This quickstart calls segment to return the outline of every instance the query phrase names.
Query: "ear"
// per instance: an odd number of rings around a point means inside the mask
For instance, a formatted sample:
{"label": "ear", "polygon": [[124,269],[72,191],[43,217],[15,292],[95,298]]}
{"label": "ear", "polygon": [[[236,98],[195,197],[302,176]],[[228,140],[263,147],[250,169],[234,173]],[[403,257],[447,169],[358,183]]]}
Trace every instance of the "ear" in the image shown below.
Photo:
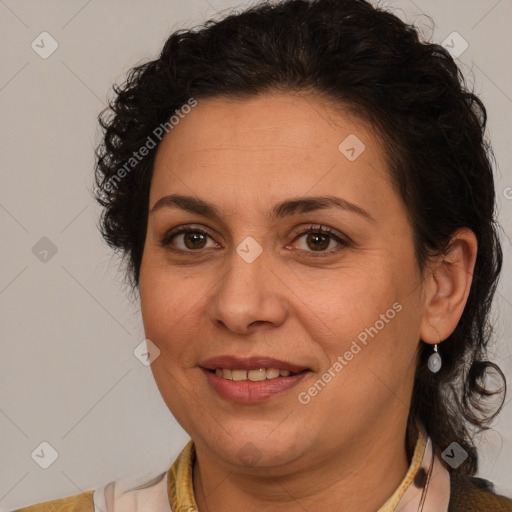
{"label": "ear", "polygon": [[420,330],[420,339],[430,344],[436,344],[450,336],[455,329],[462,315],[469,295],[477,253],[477,240],[473,232],[468,228],[461,228],[454,233],[447,253],[440,256],[431,263],[429,272],[425,279],[425,307]]}

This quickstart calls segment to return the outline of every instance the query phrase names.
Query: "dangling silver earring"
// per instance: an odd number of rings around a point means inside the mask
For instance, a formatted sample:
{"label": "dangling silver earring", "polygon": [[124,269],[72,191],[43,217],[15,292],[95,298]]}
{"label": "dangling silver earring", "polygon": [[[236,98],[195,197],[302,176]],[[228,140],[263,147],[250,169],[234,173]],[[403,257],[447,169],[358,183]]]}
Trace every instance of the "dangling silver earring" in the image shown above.
{"label": "dangling silver earring", "polygon": [[428,366],[429,370],[433,373],[437,373],[441,368],[442,364],[442,360],[438,352],[437,345],[436,343],[434,347],[434,351],[429,357],[428,362]]}

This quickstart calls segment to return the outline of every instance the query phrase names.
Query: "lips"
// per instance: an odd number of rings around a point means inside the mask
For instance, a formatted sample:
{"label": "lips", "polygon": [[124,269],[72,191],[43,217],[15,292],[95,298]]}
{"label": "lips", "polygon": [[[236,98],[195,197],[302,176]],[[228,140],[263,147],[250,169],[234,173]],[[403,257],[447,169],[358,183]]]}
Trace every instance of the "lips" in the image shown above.
{"label": "lips", "polygon": [[225,355],[216,357],[203,361],[200,366],[210,386],[219,396],[228,401],[248,404],[262,402],[295,386],[310,372],[308,367],[264,356],[255,356],[247,358]]}

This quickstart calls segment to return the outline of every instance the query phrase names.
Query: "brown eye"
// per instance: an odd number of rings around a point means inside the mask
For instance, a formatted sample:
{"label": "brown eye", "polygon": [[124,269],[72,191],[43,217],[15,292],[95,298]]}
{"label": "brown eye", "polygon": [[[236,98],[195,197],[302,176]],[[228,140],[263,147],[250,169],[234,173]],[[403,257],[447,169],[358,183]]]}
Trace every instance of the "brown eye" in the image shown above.
{"label": "brown eye", "polygon": [[182,229],[178,231],[175,230],[168,233],[166,235],[160,243],[161,246],[173,246],[173,250],[184,252],[191,252],[200,250],[206,248],[208,238],[212,239],[204,230],[187,228],[189,229]]}
{"label": "brown eye", "polygon": [[320,250],[327,249],[329,245],[330,239],[329,235],[313,233],[309,233],[306,238],[306,242],[308,246],[314,250]]}
{"label": "brown eye", "polygon": [[[321,226],[311,226],[309,229],[298,234],[295,240],[305,237],[303,246],[298,248],[299,250],[311,253],[318,253],[311,256],[326,256],[334,253],[349,245],[349,243],[340,236],[335,233],[329,228]],[[339,246],[326,250],[331,246],[333,241]]]}
{"label": "brown eye", "polygon": [[203,249],[205,244],[207,235],[201,233],[193,232],[188,232],[184,234],[183,240],[185,245],[189,249]]}

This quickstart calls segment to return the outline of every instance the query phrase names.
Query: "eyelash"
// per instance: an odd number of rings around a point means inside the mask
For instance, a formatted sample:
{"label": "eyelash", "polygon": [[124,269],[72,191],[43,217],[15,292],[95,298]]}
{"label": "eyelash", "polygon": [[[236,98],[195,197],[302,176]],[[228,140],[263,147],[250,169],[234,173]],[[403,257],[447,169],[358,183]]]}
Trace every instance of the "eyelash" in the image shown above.
{"label": "eyelash", "polygon": [[[327,235],[340,244],[340,247],[326,251],[318,251],[320,252],[300,250],[300,251],[309,253],[313,257],[324,257],[329,256],[337,252],[350,245],[349,241],[337,235],[331,228],[320,225],[311,225],[306,229],[296,234],[294,241],[306,234],[318,234]],[[201,252],[201,248],[195,251],[191,250],[178,249],[171,247],[170,242],[175,236],[186,233],[198,233],[212,238],[208,232],[202,229],[189,225],[190,226],[185,226],[180,229],[178,228],[167,233],[159,243],[159,246],[166,247],[173,252],[181,254],[188,253],[192,254]]]}

